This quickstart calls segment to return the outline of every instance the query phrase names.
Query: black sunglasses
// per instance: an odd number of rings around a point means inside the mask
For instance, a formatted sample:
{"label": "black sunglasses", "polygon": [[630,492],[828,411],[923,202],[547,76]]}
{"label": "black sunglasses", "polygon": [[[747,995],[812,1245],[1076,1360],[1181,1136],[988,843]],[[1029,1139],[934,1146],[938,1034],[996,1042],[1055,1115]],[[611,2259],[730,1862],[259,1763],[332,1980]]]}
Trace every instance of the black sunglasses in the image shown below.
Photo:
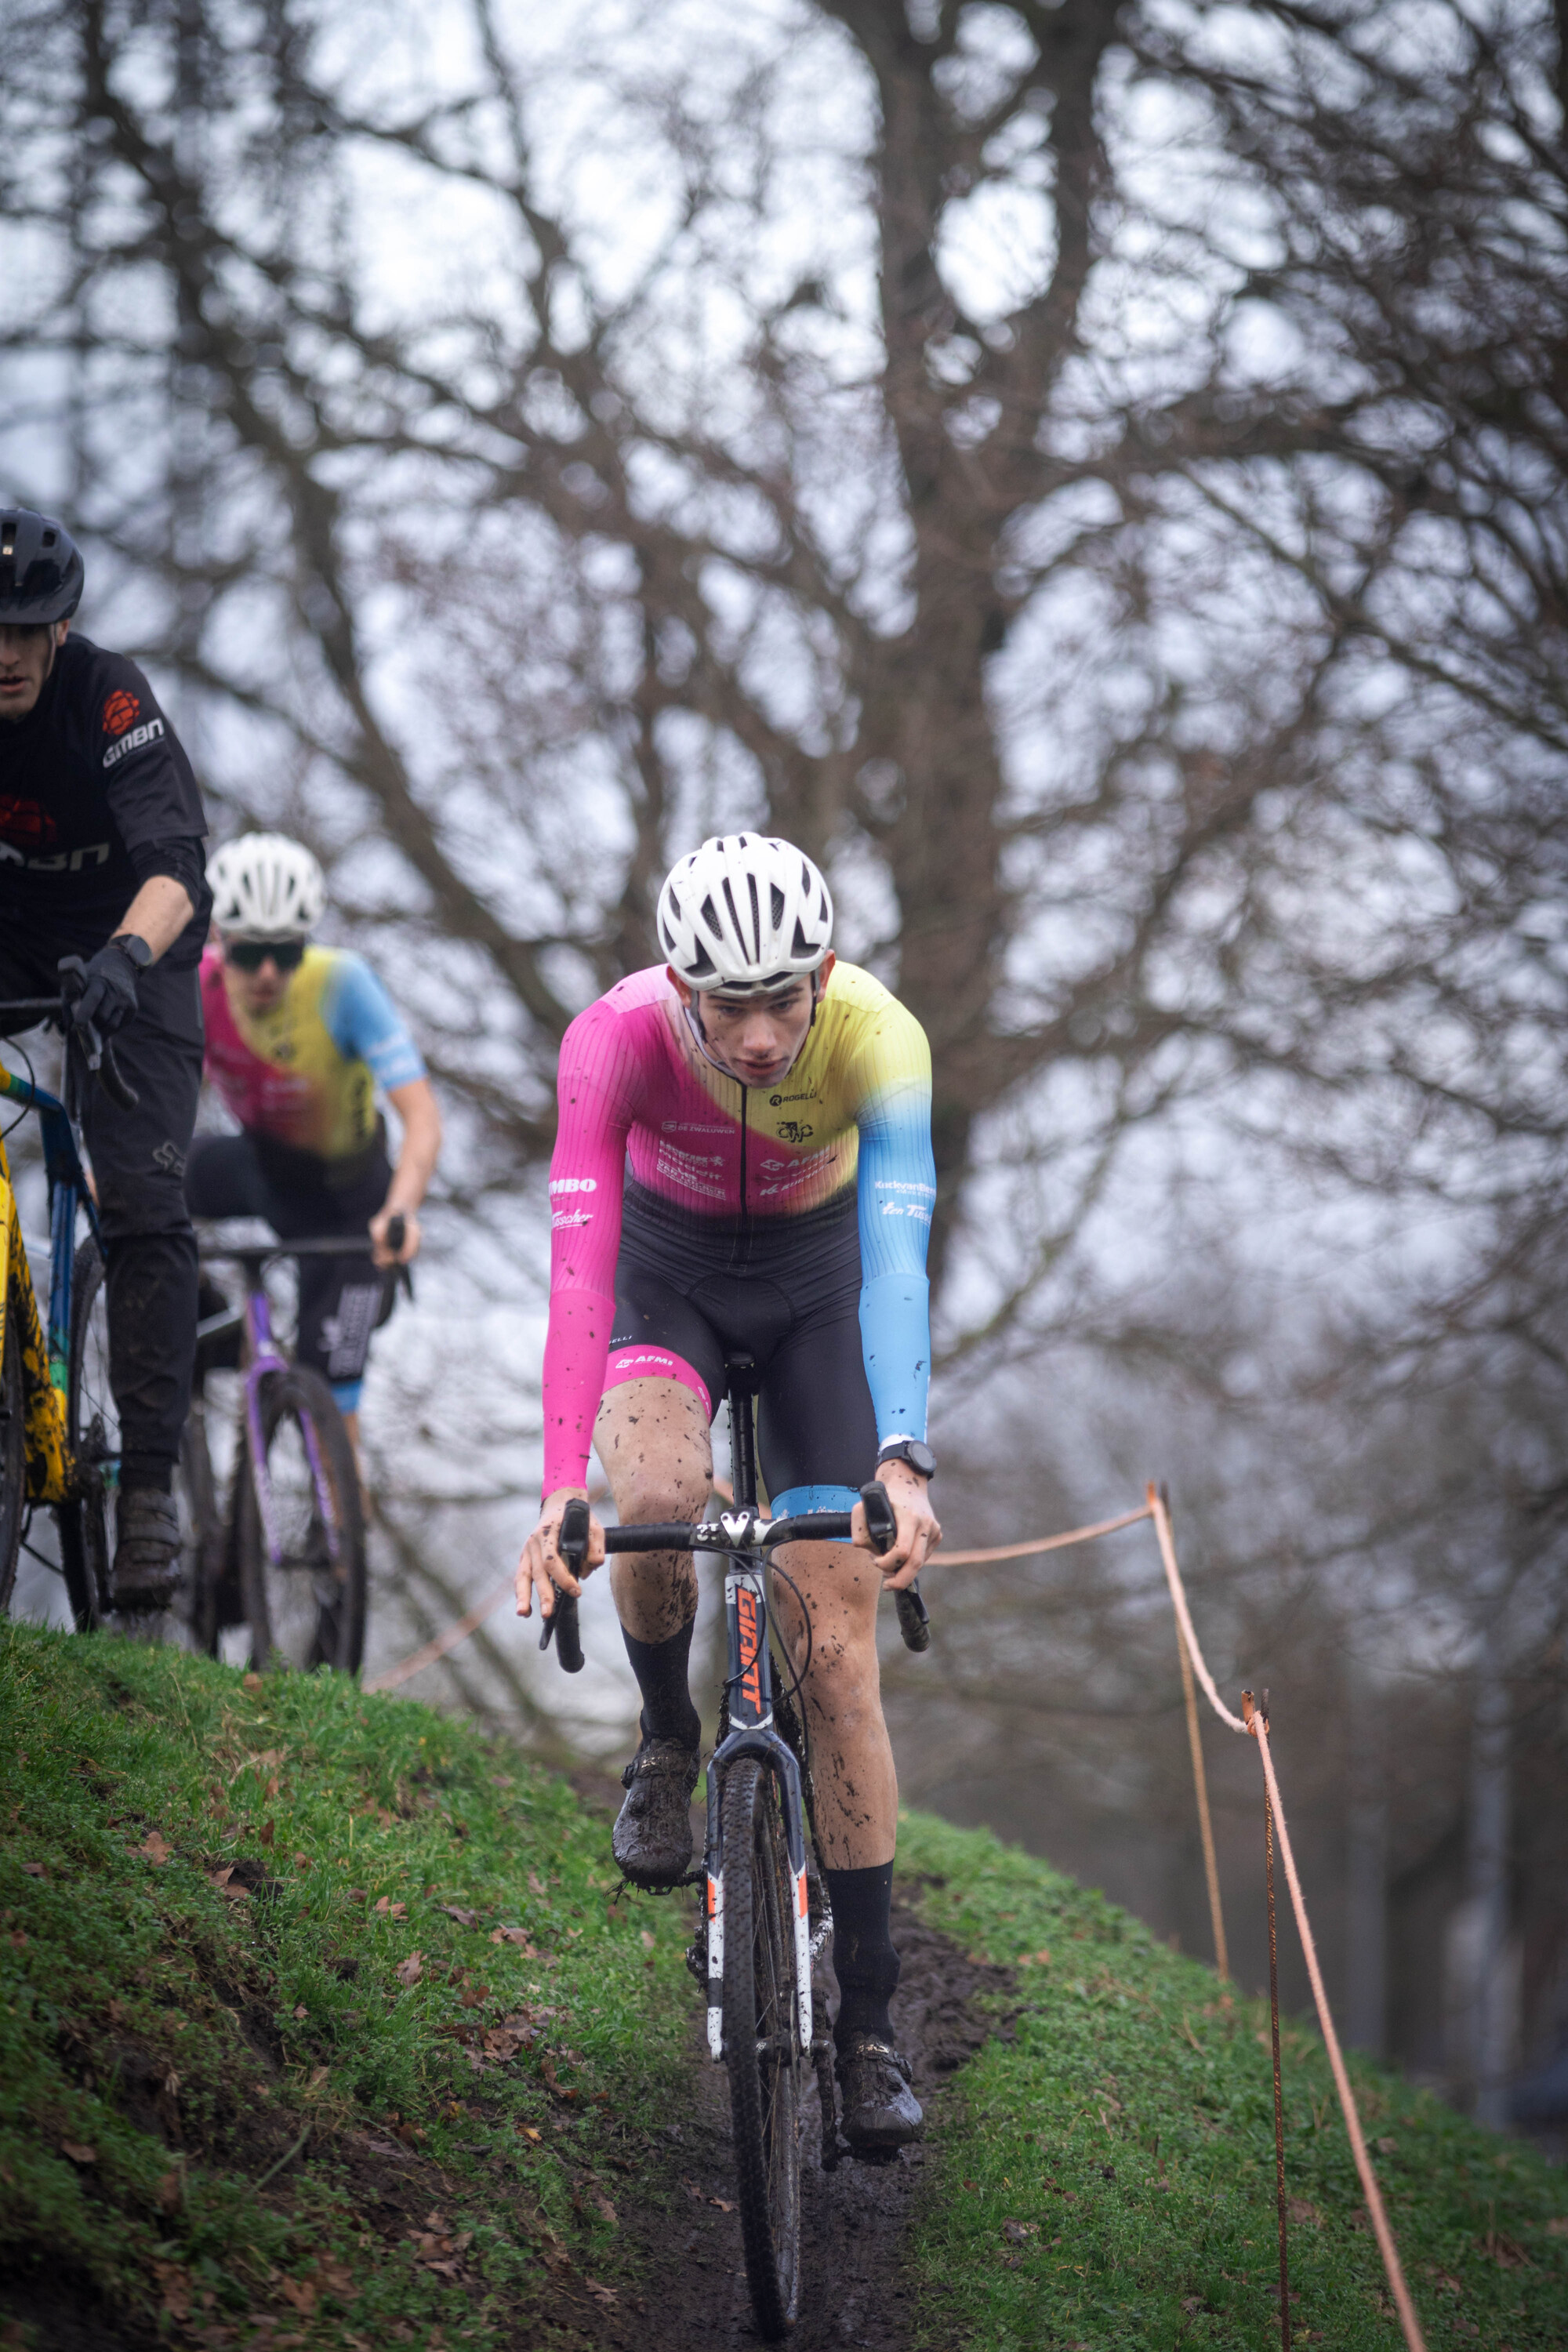
{"label": "black sunglasses", "polygon": [[292,971],[301,964],[307,943],[299,938],[277,940],[236,940],[224,943],[225,960],[244,972],[254,973],[259,971],[264,961],[271,960],[279,972]]}

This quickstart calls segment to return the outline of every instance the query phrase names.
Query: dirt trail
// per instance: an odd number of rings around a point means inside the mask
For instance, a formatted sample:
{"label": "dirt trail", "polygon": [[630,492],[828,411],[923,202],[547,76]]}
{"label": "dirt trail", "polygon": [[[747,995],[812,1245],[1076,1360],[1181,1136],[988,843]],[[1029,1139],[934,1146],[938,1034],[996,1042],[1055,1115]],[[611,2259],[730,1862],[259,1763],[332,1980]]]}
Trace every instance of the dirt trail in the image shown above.
{"label": "dirt trail", "polygon": [[[904,2251],[927,2160],[927,2148],[910,2151],[896,2164],[872,2167],[844,2158],[831,2175],[819,2170],[819,2115],[813,2093],[805,2116],[803,2240],[805,2262],[799,2322],[789,2341],[793,2352],[826,2352],[826,2347],[866,2347],[868,2352],[909,2352],[915,2292]],[[647,2305],[633,2338],[639,2352],[682,2352],[700,2342],[718,2352],[754,2352],[760,2342],[750,2314],[738,2216],[710,2200],[732,2197],[727,2084],[722,2070],[710,2064],[695,2036],[692,2109],[666,2133],[672,2176],[687,2187],[686,2211],[676,2216],[628,2213],[626,2221],[643,2240]],[[944,2083],[994,2029],[979,2013],[979,1996],[1008,1990],[1008,1971],[969,1959],[961,1948],[900,1904],[895,1910],[895,1937],[903,1964],[895,2013],[900,2044],[913,2064],[915,2090],[927,2112],[928,2147],[942,2133]]]}

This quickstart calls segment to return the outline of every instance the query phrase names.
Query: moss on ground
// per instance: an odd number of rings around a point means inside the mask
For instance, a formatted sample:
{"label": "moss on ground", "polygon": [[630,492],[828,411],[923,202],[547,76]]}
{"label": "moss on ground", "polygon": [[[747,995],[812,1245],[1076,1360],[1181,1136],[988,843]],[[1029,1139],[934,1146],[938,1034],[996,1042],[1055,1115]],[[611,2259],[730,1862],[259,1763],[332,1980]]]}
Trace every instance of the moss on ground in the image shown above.
{"label": "moss on ground", "polygon": [[[1272,2082],[1267,2004],[1231,1996],[1209,1969],[1166,1950],[1134,1919],[1021,1852],[918,1814],[900,1825],[900,1872],[923,1877],[923,1916],[986,1958],[1013,1966],[1017,1988],[1002,2028],[958,2077],[917,2230],[928,2345],[996,2352],[1079,2347],[1093,2352],[1212,2347],[1255,2352],[1279,2341]],[[1354,2059],[1351,2070],[1386,2204],[1429,2345],[1558,2351],[1568,2340],[1568,2178],[1522,2146],[1480,2130],[1385,2069]],[[1289,2248],[1295,2341],[1348,2352],[1389,2352],[1400,2343],[1320,2038],[1292,2024],[1284,2034],[1287,2188],[1294,2207]]]}
{"label": "moss on ground", "polygon": [[171,1650],[3,1626],[0,1643],[0,2314],[21,2315],[16,2345],[55,2341],[66,2294],[72,2325],[113,2323],[109,2340],[281,2344],[594,2342],[595,2312],[636,2305],[615,2210],[626,2175],[660,2139],[687,2063],[690,1988],[682,1968],[683,1906],[614,1906],[606,1835],[560,1780],[424,1706],[369,1696],[340,1676],[248,1676]]}
{"label": "moss on ground", "polygon": [[[63,2341],[289,2347],[608,2346],[666,2339],[639,2304],[662,2196],[682,2194],[667,2133],[690,2108],[693,1993],[683,1969],[684,1904],[615,1905],[605,1828],[558,1779],[445,1717],[331,1676],[254,1678],[164,1649],[0,1627],[0,2340],[30,2349]],[[1016,1975],[994,2037],[952,2082],[909,2252],[921,2287],[921,2341],[939,2352],[1263,2347],[1279,2339],[1268,2012],[1155,1943],[1137,1922],[1020,1852],[917,1814],[902,1824],[900,1868],[931,1924]],[[1568,2180],[1522,2147],[1482,2133],[1384,2070],[1354,2062],[1364,2116],[1429,2343],[1528,2352],[1568,2344]],[[1321,2046],[1293,2025],[1285,2050],[1296,2340],[1349,2352],[1393,2352],[1398,2342]]]}

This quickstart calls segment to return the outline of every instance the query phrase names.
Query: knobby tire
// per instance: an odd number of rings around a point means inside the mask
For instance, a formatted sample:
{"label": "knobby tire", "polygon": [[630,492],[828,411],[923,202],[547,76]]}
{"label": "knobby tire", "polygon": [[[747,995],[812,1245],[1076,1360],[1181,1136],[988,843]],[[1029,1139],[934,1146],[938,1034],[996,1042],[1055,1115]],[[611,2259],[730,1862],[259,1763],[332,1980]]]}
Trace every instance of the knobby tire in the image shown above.
{"label": "knobby tire", "polygon": [[[96,1629],[108,1611],[118,1516],[119,1422],[110,1384],[104,1262],[98,1243],[89,1235],[79,1244],[73,1262],[67,1405],[68,1440],[79,1479],[78,1492],[57,1514],[62,1569],[77,1630]],[[102,1466],[110,1460],[117,1465],[111,1476]]]}
{"label": "knobby tire", "polygon": [[[263,1441],[283,1529],[285,1557],[279,1567],[270,1563],[247,1448],[240,1461],[237,1518],[241,1586],[254,1667],[261,1671],[276,1659],[300,1668],[324,1666],[352,1673],[362,1664],[366,1616],[366,1545],[357,1467],[347,1429],[327,1381],[308,1367],[296,1365],[262,1381],[260,1403]],[[336,1578],[329,1564],[325,1529],[315,1510],[313,1496],[299,1476],[307,1424],[315,1429],[340,1538]]]}
{"label": "knobby tire", "polygon": [[8,1317],[0,1325],[0,1615],[9,1609],[16,1578],[26,1502],[26,1424],[21,1339],[16,1321]]}
{"label": "knobby tire", "polygon": [[804,2066],[797,2038],[796,1975],[787,1852],[777,1781],[769,1768],[753,1759],[741,1759],[728,1769],[722,1800],[724,1913],[723,2040],[730,2086],[738,2197],[748,2280],[758,2328],[765,2340],[777,2341],[787,2334],[797,2313],[800,2287],[800,2097]]}

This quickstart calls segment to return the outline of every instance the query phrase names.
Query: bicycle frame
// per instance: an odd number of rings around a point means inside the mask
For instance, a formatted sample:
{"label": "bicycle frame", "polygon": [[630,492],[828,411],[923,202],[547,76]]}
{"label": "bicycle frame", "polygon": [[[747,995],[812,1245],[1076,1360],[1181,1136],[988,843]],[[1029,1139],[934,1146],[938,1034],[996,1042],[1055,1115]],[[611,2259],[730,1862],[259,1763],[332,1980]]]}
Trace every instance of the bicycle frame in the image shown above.
{"label": "bicycle frame", "polygon": [[[50,1284],[47,1336],[40,1318],[4,1143],[0,1140],[0,1207],[4,1216],[0,1241],[0,1344],[8,1344],[16,1331],[21,1339],[26,1417],[26,1493],[29,1505],[58,1505],[71,1498],[79,1474],[68,1446],[67,1410],[73,1266],[78,1208],[85,1209],[92,1235],[101,1243],[97,1213],[77,1148],[72,1118],[67,1104],[16,1072],[0,1070],[0,1096],[34,1109],[39,1117],[50,1202]],[[118,1461],[107,1460],[100,1468],[107,1484],[118,1481]],[[70,1066],[68,1059],[67,1093],[71,1089]]]}
{"label": "bicycle frame", "polygon": [[[272,1244],[260,1250],[224,1250],[210,1255],[239,1263],[244,1270],[247,1294],[244,1310],[244,1416],[247,1442],[248,1469],[270,1566],[279,1568],[284,1552],[267,1465],[260,1390],[266,1378],[290,1369],[273,1335],[269,1301],[263,1282],[263,1266],[272,1258],[291,1254],[288,1248]],[[307,1416],[300,1423],[321,1522],[326,1533],[330,1562],[335,1572],[341,1567],[341,1538],[330,1486],[312,1420]]]}
{"label": "bicycle frame", "polygon": [[730,1731],[711,1759],[708,1769],[705,1856],[705,1908],[707,1923],[707,2038],[711,2059],[723,2060],[724,1871],[721,1793],[724,1768],[742,1757],[752,1756],[766,1764],[779,1780],[793,1891],[792,1909],[797,1977],[797,2032],[800,2051],[809,2057],[813,2040],[813,2009],[804,1801],[798,1760],[774,1726],[766,1591],[757,1536],[755,1441],[752,1416],[755,1379],[749,1362],[732,1360],[729,1369],[734,1509],[721,1513],[719,1524],[740,1548],[729,1553],[723,1588],[727,1626]]}

